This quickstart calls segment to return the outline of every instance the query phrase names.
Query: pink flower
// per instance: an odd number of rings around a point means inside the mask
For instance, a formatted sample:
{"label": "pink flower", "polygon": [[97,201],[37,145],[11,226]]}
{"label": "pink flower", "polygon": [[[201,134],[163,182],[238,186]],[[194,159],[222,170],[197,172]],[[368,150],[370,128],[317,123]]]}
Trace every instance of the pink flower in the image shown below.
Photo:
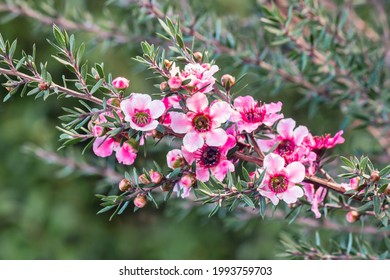
{"label": "pink flower", "polygon": [[285,160],[277,154],[272,153],[265,156],[263,167],[266,173],[263,182],[262,182],[259,190],[260,194],[269,198],[275,206],[278,204],[280,199],[285,201],[287,203],[292,203],[296,202],[298,198],[303,196],[303,191],[301,187],[297,186],[297,184],[303,182],[305,175],[305,167],[299,162],[293,162],[285,167]]}
{"label": "pink flower", "polygon": [[239,96],[234,101],[234,107],[237,111],[231,116],[231,120],[237,123],[239,132],[244,131],[250,133],[258,128],[262,123],[268,126],[272,126],[276,121],[284,117],[283,114],[277,114],[281,111],[282,104],[281,102],[268,104],[260,104],[254,101],[253,97],[249,96]]}
{"label": "pink flower", "polygon": [[180,101],[181,99],[180,95],[179,95],[174,94],[163,98],[162,99],[161,101],[164,103],[165,107],[165,111],[161,118],[162,120],[162,124],[167,125],[165,126],[170,126],[171,122],[171,118],[170,116],[171,112],[168,110],[172,108],[179,109],[181,109]]}
{"label": "pink flower", "polygon": [[158,100],[154,100],[152,101],[150,96],[146,94],[132,93],[130,98],[122,101],[120,106],[125,116],[125,121],[130,122],[130,127],[136,130],[143,131],[150,131],[156,128],[158,124],[157,118],[158,118],[165,112],[165,107],[162,101]]}
{"label": "pink flower", "polygon": [[327,189],[323,187],[318,187],[316,190],[313,184],[311,184],[303,183],[303,185],[307,201],[312,204],[311,209],[317,219],[321,217],[321,213],[319,211],[319,205],[323,202],[325,198],[327,193]]}
{"label": "pink flower", "polygon": [[117,89],[125,89],[129,87],[129,82],[131,82],[127,79],[123,77],[119,77],[115,78],[112,82],[112,85]]}
{"label": "pink flower", "polygon": [[289,118],[280,120],[277,126],[278,135],[272,135],[274,134],[267,135],[271,139],[267,140],[261,139],[256,141],[262,151],[267,152],[276,146],[275,153],[283,157],[287,163],[298,161],[302,163],[308,162],[316,160],[316,154],[308,147],[303,143],[305,138],[309,135],[308,129],[304,126],[299,126],[295,128],[296,123],[293,119]]}
{"label": "pink flower", "polygon": [[183,139],[183,145],[189,152],[193,152],[202,147],[205,143],[210,146],[221,146],[227,141],[227,133],[219,126],[230,118],[231,109],[228,103],[221,101],[214,102],[209,108],[208,105],[207,96],[199,92],[188,98],[186,104],[189,111],[186,114],[177,112],[170,112],[171,120],[171,127],[174,132],[179,133],[186,133]]}
{"label": "pink flower", "polygon": [[137,156],[137,152],[129,143],[125,142],[124,142],[121,147],[119,143],[118,144],[116,149],[116,157],[118,162],[125,165],[132,165],[134,162]]}
{"label": "pink flower", "polygon": [[196,164],[196,178],[202,182],[206,182],[209,180],[210,172],[220,181],[224,179],[229,170],[232,172],[235,170],[234,165],[228,160],[226,156],[229,150],[235,146],[236,142],[234,137],[229,134],[226,141],[221,147],[215,146],[210,146],[206,144],[194,152],[190,152],[184,147],[182,148],[183,156],[190,166],[195,160]]}
{"label": "pink flower", "polygon": [[184,166],[185,162],[183,156],[182,151],[178,149],[174,149],[174,150],[169,151],[167,155],[166,154],[167,163],[168,167],[172,169],[180,168],[180,167]]}
{"label": "pink flower", "polygon": [[334,137],[332,138],[330,134],[328,134],[321,136],[313,136],[309,133],[308,137],[305,140],[305,141],[309,147],[313,150],[318,150],[334,148],[337,144],[341,144],[344,143],[345,139],[341,136],[343,133],[342,129],[340,131],[336,133]]}
{"label": "pink flower", "polygon": [[108,157],[112,155],[113,151],[116,151],[116,157],[118,162],[125,165],[129,165],[133,164],[137,156],[137,151],[133,147],[133,146],[126,142],[123,143],[122,146],[112,137],[107,137],[103,136],[96,138],[93,144],[93,150],[96,155],[102,157]]}
{"label": "pink flower", "polygon": [[[181,73],[179,69],[174,62],[170,69],[171,78],[167,83],[171,82],[175,89],[179,85],[179,77],[181,81],[190,80],[185,86],[181,85],[180,86],[185,89],[193,93],[199,92],[206,93],[212,91],[216,79],[212,76],[219,70],[218,66],[205,63],[201,64],[197,63],[193,64],[187,64]],[[178,78],[173,78],[177,76]]]}

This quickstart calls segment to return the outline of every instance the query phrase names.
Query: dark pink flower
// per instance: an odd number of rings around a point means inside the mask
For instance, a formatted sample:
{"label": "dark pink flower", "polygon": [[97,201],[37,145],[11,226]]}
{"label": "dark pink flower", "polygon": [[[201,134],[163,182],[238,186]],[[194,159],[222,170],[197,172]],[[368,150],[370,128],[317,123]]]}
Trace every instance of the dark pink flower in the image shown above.
{"label": "dark pink flower", "polygon": [[283,157],[287,163],[298,161],[302,163],[315,161],[317,156],[311,149],[304,144],[305,137],[309,135],[308,129],[304,126],[299,126],[295,128],[296,123],[293,119],[289,118],[280,120],[277,126],[278,135],[271,134],[267,136],[271,139],[263,139],[257,140],[258,145],[262,151],[267,152],[271,151],[271,149],[276,148],[273,152]]}
{"label": "dark pink flower", "polygon": [[203,182],[207,182],[209,179],[210,173],[215,176],[219,180],[222,182],[229,170],[232,172],[234,171],[234,165],[228,160],[226,156],[229,150],[235,146],[236,142],[234,136],[228,135],[225,143],[221,146],[210,146],[206,144],[201,147],[194,152],[190,152],[184,147],[182,147],[183,156],[190,166],[195,160],[196,164],[196,178]]}
{"label": "dark pink flower", "polygon": [[220,128],[221,124],[225,122],[229,119],[231,113],[231,109],[228,103],[221,101],[214,102],[209,108],[208,105],[208,101],[205,94],[199,92],[188,98],[186,104],[189,111],[186,114],[177,112],[170,112],[172,130],[177,133],[184,133],[186,134],[183,139],[183,145],[189,152],[193,152],[202,147],[205,143],[209,146],[221,146],[227,141],[227,135],[224,129]]}
{"label": "dark pink flower", "polygon": [[299,162],[293,162],[285,167],[285,160],[277,154],[272,153],[265,156],[263,167],[266,173],[263,181],[260,186],[259,190],[260,194],[269,198],[275,206],[278,204],[279,200],[283,200],[287,203],[292,203],[296,202],[298,198],[303,196],[303,189],[296,184],[303,182],[305,175],[305,167]]}
{"label": "dark pink flower", "polygon": [[337,144],[343,144],[345,140],[342,136],[343,132],[341,129],[340,131],[336,133],[334,137],[331,137],[330,133],[322,136],[314,136],[309,133],[308,137],[305,140],[305,141],[309,147],[313,150],[318,150],[334,148]]}
{"label": "dark pink flower", "polygon": [[236,110],[231,116],[230,120],[237,123],[238,129],[240,132],[243,131],[250,133],[255,130],[261,125],[264,124],[268,126],[272,126],[276,121],[284,117],[283,114],[279,114],[282,106],[281,102],[276,103],[264,104],[260,104],[254,100],[252,96],[240,96],[235,99],[234,104],[234,109]]}

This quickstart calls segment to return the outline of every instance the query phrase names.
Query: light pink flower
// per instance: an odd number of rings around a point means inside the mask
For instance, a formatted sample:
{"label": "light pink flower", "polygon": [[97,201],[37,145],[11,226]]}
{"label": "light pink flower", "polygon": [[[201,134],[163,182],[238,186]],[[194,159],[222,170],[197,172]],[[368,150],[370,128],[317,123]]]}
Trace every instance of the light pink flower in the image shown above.
{"label": "light pink flower", "polygon": [[[218,66],[205,63],[201,64],[197,63],[193,64],[187,64],[181,73],[179,69],[174,62],[170,69],[171,80],[167,82],[171,82],[175,89],[179,83],[179,79],[180,78],[182,82],[186,80],[188,81],[185,85],[181,85],[181,87],[187,90],[191,93],[198,93],[196,92],[208,93],[212,90],[216,79],[212,76],[219,70]],[[180,77],[178,78],[173,78],[175,77]]]}
{"label": "light pink flower", "polygon": [[171,112],[170,116],[171,118],[171,127],[174,132],[179,133],[184,133],[186,134],[183,139],[183,145],[189,152],[193,152],[202,147],[205,143],[210,146],[221,146],[227,141],[227,133],[219,126],[228,120],[231,113],[231,109],[228,103],[221,101],[214,102],[209,108],[208,105],[208,101],[205,94],[199,92],[187,99],[186,105],[189,110],[186,114],[177,112]]}
{"label": "light pink flower", "polygon": [[261,125],[264,124],[268,126],[272,126],[276,121],[284,117],[283,114],[279,114],[282,106],[281,102],[276,103],[264,104],[260,104],[254,100],[252,96],[239,96],[234,101],[234,107],[237,111],[234,112],[231,117],[230,120],[237,123],[238,129],[240,132],[243,131],[250,133],[255,130]]}
{"label": "light pink flower", "polygon": [[170,116],[171,112],[168,110],[172,109],[170,108],[181,109],[180,101],[181,99],[180,95],[179,95],[174,94],[163,98],[162,99],[161,101],[164,103],[165,107],[165,111],[161,118],[163,124],[167,126],[170,126],[171,122],[171,118]]}
{"label": "light pink flower", "polygon": [[210,172],[220,181],[224,179],[229,170],[232,172],[235,170],[234,165],[228,160],[226,156],[229,150],[235,146],[236,142],[234,136],[228,135],[226,142],[221,146],[210,146],[206,144],[199,149],[194,152],[190,152],[184,147],[182,147],[183,156],[190,166],[195,160],[196,164],[196,178],[201,181],[206,182],[209,180]]}
{"label": "light pink flower", "polygon": [[181,167],[185,164],[184,158],[181,150],[177,149],[172,149],[174,150],[169,151],[166,156],[168,168],[175,169]]}
{"label": "light pink flower", "polygon": [[323,187],[319,187],[316,189],[313,184],[303,183],[303,185],[307,201],[312,204],[311,209],[317,219],[321,217],[321,213],[319,211],[319,205],[323,202],[325,198],[327,193],[327,189]]}
{"label": "light pink flower", "polygon": [[123,77],[119,77],[115,78],[112,82],[112,85],[117,89],[125,89],[129,87],[129,85],[130,81],[127,79]]}
{"label": "light pink flower", "polygon": [[279,120],[277,127],[278,136],[273,134],[267,135],[270,139],[264,139],[256,140],[261,150],[265,152],[269,152],[273,148],[276,146],[276,148],[273,152],[283,157],[287,163],[298,161],[302,163],[309,162],[316,160],[316,154],[308,147],[304,144],[305,137],[309,135],[308,129],[304,126],[299,126],[295,128],[296,122],[290,118]]}
{"label": "light pink flower", "polygon": [[292,203],[296,202],[298,198],[303,196],[303,191],[301,187],[297,186],[297,184],[302,182],[305,176],[305,167],[299,162],[293,162],[285,167],[285,160],[277,154],[272,153],[265,156],[263,167],[266,173],[263,182],[261,183],[259,191],[261,195],[268,197],[274,205],[278,205],[279,200],[283,200],[287,203]]}
{"label": "light pink flower", "polygon": [[165,112],[165,107],[162,101],[158,100],[152,100],[150,96],[146,94],[132,93],[130,98],[123,100],[120,105],[123,112],[125,116],[125,121],[128,121],[130,123],[130,127],[136,130],[143,131],[150,131],[156,128],[158,124],[157,118],[158,118]]}

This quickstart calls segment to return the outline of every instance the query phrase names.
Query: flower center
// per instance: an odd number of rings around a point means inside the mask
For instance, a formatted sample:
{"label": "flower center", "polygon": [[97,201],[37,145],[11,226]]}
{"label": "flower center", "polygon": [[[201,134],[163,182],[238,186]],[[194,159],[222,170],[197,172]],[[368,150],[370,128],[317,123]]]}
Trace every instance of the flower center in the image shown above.
{"label": "flower center", "polygon": [[277,148],[277,152],[281,155],[289,155],[294,152],[295,144],[293,142],[287,139],[285,140],[284,140],[279,144]]}
{"label": "flower center", "polygon": [[256,108],[251,108],[240,113],[244,121],[251,123],[257,123],[263,121],[265,113],[265,110],[261,110],[263,109],[259,107],[254,107]]}
{"label": "flower center", "polygon": [[142,127],[150,123],[151,121],[150,111],[148,109],[144,111],[140,111],[136,109],[134,112],[134,114],[132,117],[132,121],[139,126]]}
{"label": "flower center", "polygon": [[221,154],[219,149],[218,147],[208,146],[202,151],[201,155],[200,160],[203,165],[207,167],[211,167],[215,166],[219,163]]}
{"label": "flower center", "polygon": [[193,124],[195,129],[199,132],[204,132],[210,130],[210,118],[207,116],[203,114],[198,114],[200,115],[195,116],[193,120]]}
{"label": "flower center", "polygon": [[288,186],[286,177],[282,176],[283,175],[279,175],[274,177],[270,180],[269,185],[270,189],[274,191],[276,193],[281,193],[286,191]]}

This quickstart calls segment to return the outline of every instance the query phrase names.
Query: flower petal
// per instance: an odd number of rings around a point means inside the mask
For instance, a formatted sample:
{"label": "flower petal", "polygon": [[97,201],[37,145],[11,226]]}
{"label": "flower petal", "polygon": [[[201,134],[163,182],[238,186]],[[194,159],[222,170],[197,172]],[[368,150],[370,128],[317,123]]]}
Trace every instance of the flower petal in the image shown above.
{"label": "flower petal", "polygon": [[221,162],[215,167],[214,167],[211,169],[212,173],[215,177],[217,179],[222,182],[226,176],[227,175],[229,169],[233,173],[235,169],[233,164],[228,160],[225,160]]}
{"label": "flower petal", "polygon": [[296,123],[293,119],[289,118],[285,119],[283,119],[278,123],[277,128],[277,132],[284,138],[292,138],[293,136],[293,130],[296,125]]}
{"label": "flower petal", "polygon": [[303,126],[299,126],[294,130],[293,135],[294,133],[294,141],[297,146],[300,146],[302,143],[305,137],[309,135],[309,131],[308,131],[307,127]]}
{"label": "flower petal", "polygon": [[271,153],[266,156],[265,155],[263,167],[266,169],[267,173],[272,173],[281,171],[284,167],[285,163],[285,160],[280,156],[274,153]]}
{"label": "flower petal", "polygon": [[304,193],[302,189],[303,188],[301,188],[297,186],[295,186],[288,188],[285,192],[278,194],[280,198],[281,198],[287,203],[295,203],[299,197],[302,197]]}
{"label": "flower petal", "polygon": [[186,104],[189,110],[195,112],[202,112],[208,105],[208,100],[205,94],[199,92],[188,98]]}
{"label": "flower petal", "polygon": [[219,146],[217,147],[223,146],[226,142],[228,137],[226,131],[221,128],[217,128],[217,129],[212,130],[205,133],[206,139],[206,144],[210,146]]}
{"label": "flower petal", "polygon": [[171,127],[174,132],[179,133],[187,133],[191,128],[191,122],[190,122],[185,114],[177,112],[170,112],[171,123]]}
{"label": "flower petal", "polygon": [[252,108],[255,106],[255,102],[252,96],[238,96],[234,101],[234,108],[239,109],[247,109]]}
{"label": "flower petal", "polygon": [[213,120],[221,124],[222,123],[226,122],[229,118],[232,112],[232,110],[230,106],[227,102],[221,101],[217,101],[212,104],[210,108],[210,115]]}
{"label": "flower petal", "polygon": [[197,166],[196,171],[196,178],[201,181],[204,182],[210,181],[209,180],[209,169],[205,168],[204,168]]}
{"label": "flower petal", "polygon": [[256,140],[257,143],[261,151],[267,152],[269,151],[276,145],[277,141],[275,139],[275,135],[271,134],[267,135],[264,136],[266,136],[270,138],[272,138],[267,140],[263,139]]}
{"label": "flower petal", "polygon": [[143,110],[148,109],[150,105],[152,100],[150,95],[147,94],[133,93],[130,95],[130,99],[133,104],[133,107],[139,110]]}
{"label": "flower petal", "polygon": [[204,140],[202,136],[199,133],[195,132],[190,132],[186,134],[183,139],[183,144],[186,149],[190,152],[193,152],[200,148],[204,145]]}
{"label": "flower petal", "polygon": [[130,99],[124,99],[120,104],[121,109],[123,112],[125,116],[125,120],[128,121],[132,118],[131,117],[134,113],[134,108],[133,104]]}
{"label": "flower petal", "polygon": [[165,109],[164,103],[160,100],[153,100],[150,104],[149,108],[150,112],[150,116],[154,119],[155,119],[159,117],[164,113]]}
{"label": "flower petal", "polygon": [[125,165],[129,165],[133,164],[137,156],[136,151],[131,145],[125,142],[124,142],[122,146],[116,152],[116,157],[119,163],[121,163]]}
{"label": "flower petal", "polygon": [[112,137],[107,137],[109,138],[103,137],[99,137],[95,139],[93,146],[93,150],[95,154],[96,155],[102,157],[107,157],[111,155],[115,147],[116,142],[115,141]]}
{"label": "flower petal", "polygon": [[266,191],[262,189],[261,190],[260,188],[259,193],[262,195],[270,199],[273,204],[276,205],[279,203],[279,199],[275,193],[268,191]]}
{"label": "flower petal", "polygon": [[294,183],[299,183],[303,181],[305,176],[305,168],[302,163],[298,162],[291,162],[286,168],[286,169],[288,173],[288,180]]}

